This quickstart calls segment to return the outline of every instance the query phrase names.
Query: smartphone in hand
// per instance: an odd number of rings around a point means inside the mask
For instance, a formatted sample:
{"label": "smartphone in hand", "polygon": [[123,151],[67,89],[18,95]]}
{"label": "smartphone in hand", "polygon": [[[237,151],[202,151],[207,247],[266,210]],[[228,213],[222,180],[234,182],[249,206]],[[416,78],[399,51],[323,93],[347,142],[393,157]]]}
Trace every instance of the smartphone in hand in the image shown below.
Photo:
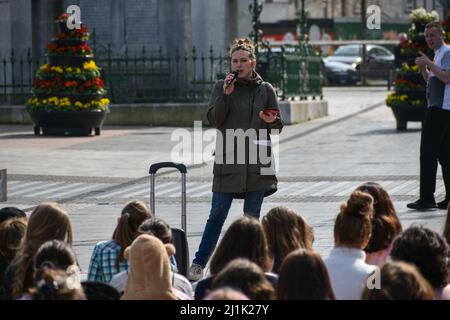
{"label": "smartphone in hand", "polygon": [[263,110],[263,114],[265,114],[267,116],[271,116],[275,115],[275,116],[279,114],[279,110],[274,108],[268,108]]}

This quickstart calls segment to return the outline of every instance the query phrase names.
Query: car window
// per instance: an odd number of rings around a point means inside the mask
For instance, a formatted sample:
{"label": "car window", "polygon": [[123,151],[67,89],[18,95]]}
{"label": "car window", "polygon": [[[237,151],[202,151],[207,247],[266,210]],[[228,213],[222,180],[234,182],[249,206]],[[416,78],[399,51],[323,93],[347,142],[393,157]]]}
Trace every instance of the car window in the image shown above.
{"label": "car window", "polygon": [[391,55],[391,53],[387,50],[383,48],[378,47],[374,47],[369,50],[369,54],[373,54],[377,56],[382,56]]}
{"label": "car window", "polygon": [[382,51],[377,48],[371,48],[368,52],[369,55],[380,56],[384,55]]}
{"label": "car window", "polygon": [[358,56],[360,55],[358,46],[342,46],[338,48],[333,55],[336,56]]}

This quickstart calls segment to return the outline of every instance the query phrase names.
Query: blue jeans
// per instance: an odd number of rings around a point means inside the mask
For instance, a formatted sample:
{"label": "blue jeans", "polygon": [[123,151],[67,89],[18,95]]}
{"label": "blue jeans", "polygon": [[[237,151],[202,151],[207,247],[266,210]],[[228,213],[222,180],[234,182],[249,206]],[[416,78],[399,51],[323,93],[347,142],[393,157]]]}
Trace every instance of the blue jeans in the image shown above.
{"label": "blue jeans", "polygon": [[[194,263],[198,264],[204,268],[217,243],[224,223],[228,214],[232,201],[234,197],[234,193],[213,192],[211,208],[210,214],[206,224],[198,250],[195,255]],[[262,204],[264,197],[264,191],[256,191],[254,192],[248,192],[245,194],[244,207],[244,213],[259,219]]]}

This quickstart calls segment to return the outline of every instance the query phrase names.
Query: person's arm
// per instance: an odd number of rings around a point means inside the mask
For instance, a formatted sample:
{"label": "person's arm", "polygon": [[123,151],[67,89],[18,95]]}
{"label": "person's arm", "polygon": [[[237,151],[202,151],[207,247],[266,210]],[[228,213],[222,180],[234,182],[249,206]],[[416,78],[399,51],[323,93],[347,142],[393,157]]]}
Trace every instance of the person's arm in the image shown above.
{"label": "person's arm", "polygon": [[207,112],[207,118],[211,126],[215,127],[217,128],[223,124],[228,114],[229,110],[229,106],[227,100],[231,98],[224,93],[222,81],[218,81],[214,87],[208,103],[209,108]]}
{"label": "person's arm", "polygon": [[424,77],[425,82],[429,81],[428,80],[429,74],[427,67],[420,67],[421,72],[423,79]]}
{"label": "person's arm", "polygon": [[87,280],[90,281],[103,281],[103,277],[101,273],[101,268],[99,262],[100,258],[101,259],[99,251],[99,247],[97,244],[94,248],[91,258],[88,270]]}
{"label": "person's arm", "polygon": [[[270,83],[266,83],[267,93],[267,107],[271,108],[275,108],[279,110],[278,101],[276,94],[276,93],[273,87]],[[279,113],[276,117],[275,121],[268,123],[267,124],[268,128],[272,130],[273,129],[278,129],[280,134],[284,125],[282,120],[281,118],[281,114]]]}
{"label": "person's arm", "polygon": [[419,51],[420,57],[416,58],[416,63],[421,69],[422,75],[427,82],[429,75],[429,71],[425,69],[427,68],[440,80],[446,84],[450,83],[450,68],[450,50],[444,54],[441,63],[444,69],[442,69],[435,65],[426,55]]}
{"label": "person's arm", "polygon": [[442,69],[438,67],[431,61],[430,60],[429,68],[436,76],[439,79],[446,84],[450,84],[450,51],[447,51],[443,56],[441,61]]}
{"label": "person's arm", "polygon": [[[446,84],[449,84],[450,82],[450,70],[445,70],[441,69],[438,67],[433,63],[432,62],[429,66],[430,71],[440,80]],[[423,75],[423,72],[422,73]]]}

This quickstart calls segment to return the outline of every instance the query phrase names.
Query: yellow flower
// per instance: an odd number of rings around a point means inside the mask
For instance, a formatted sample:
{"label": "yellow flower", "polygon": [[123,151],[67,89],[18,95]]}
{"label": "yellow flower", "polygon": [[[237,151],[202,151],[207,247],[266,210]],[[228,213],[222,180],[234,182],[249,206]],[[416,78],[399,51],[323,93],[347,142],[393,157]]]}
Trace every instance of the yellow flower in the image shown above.
{"label": "yellow flower", "polygon": [[63,73],[64,71],[61,67],[57,66],[55,66],[51,68],[53,72],[54,71],[58,73]]}
{"label": "yellow flower", "polygon": [[83,63],[83,69],[90,71],[93,71],[97,69],[97,67],[94,61],[92,59],[91,61]]}
{"label": "yellow flower", "polygon": [[108,105],[110,102],[111,101],[107,98],[104,98],[100,100],[101,105]]}
{"label": "yellow flower", "polygon": [[40,68],[41,71],[45,70],[48,66],[48,64],[43,64]]}
{"label": "yellow flower", "polygon": [[76,69],[76,73],[78,74],[81,73],[81,70],[78,66]]}
{"label": "yellow flower", "polygon": [[70,72],[70,74],[73,70],[72,67],[67,67],[66,70],[66,72]]}

